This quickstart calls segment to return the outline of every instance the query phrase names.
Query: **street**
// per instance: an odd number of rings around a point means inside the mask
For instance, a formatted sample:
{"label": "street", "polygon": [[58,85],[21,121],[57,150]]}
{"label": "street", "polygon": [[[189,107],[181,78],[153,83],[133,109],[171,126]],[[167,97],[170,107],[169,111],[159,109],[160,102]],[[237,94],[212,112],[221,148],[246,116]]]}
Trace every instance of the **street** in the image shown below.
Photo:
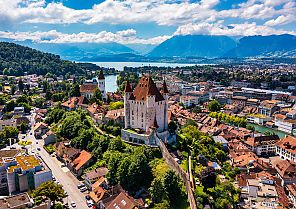
{"label": "street", "polygon": [[[72,201],[76,203],[76,208],[79,209],[86,209],[88,208],[86,204],[85,195],[86,194],[81,193],[77,186],[80,183],[74,175],[70,172],[68,168],[64,167],[65,168],[61,168],[61,162],[58,161],[55,157],[51,157],[44,149],[42,140],[36,140],[33,133],[32,135],[28,134],[26,139],[32,141],[32,144],[28,151],[31,152],[38,153],[42,159],[52,171],[53,176],[55,177],[58,182],[62,185],[64,190],[68,193],[69,197],[65,198],[65,202],[69,202],[68,203],[71,209],[71,203]],[[34,124],[34,123],[33,119],[31,120],[32,124],[32,128]],[[33,127],[31,130],[32,134],[33,132]],[[37,150],[37,148],[40,148],[40,151]]]}

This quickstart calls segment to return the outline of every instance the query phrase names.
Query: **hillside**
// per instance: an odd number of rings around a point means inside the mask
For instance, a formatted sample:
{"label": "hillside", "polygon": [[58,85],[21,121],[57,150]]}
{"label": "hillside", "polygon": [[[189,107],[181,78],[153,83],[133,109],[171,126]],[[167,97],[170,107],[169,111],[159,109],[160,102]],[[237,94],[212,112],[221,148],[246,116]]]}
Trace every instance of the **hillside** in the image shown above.
{"label": "hillside", "polygon": [[57,75],[64,75],[68,73],[73,74],[85,74],[85,69],[78,64],[73,62],[60,59],[60,56],[48,53],[44,53],[34,49],[16,44],[7,42],[0,42],[0,73],[3,73],[7,75],[23,75],[25,71],[29,74],[35,73],[39,75],[44,75],[50,73]]}
{"label": "hillside", "polygon": [[232,57],[236,58],[251,57],[296,57],[296,36],[285,34],[283,35],[258,36],[244,37],[240,39],[238,44],[236,48],[232,49],[223,55],[223,57]]}
{"label": "hillside", "polygon": [[158,46],[153,49],[147,56],[154,57],[186,57],[190,56],[199,57],[205,57],[209,58],[220,57],[228,51],[236,46],[236,44],[234,40],[226,36],[219,36],[197,35],[188,35],[184,36],[175,36],[165,41]]}

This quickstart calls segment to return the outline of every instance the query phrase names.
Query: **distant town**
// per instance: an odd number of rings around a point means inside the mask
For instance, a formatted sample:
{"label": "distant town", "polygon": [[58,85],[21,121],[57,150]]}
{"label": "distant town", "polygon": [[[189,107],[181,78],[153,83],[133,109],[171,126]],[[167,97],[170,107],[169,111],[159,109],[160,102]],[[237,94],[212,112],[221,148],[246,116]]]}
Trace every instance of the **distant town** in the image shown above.
{"label": "distant town", "polygon": [[[4,69],[0,79],[0,209],[10,209],[31,208],[37,209],[62,208],[134,209],[149,208],[159,209],[236,208],[296,208],[296,65],[292,64],[261,62],[247,63],[186,66],[180,67],[156,67],[152,66],[126,67],[121,72],[114,68],[94,67],[91,63],[93,70],[88,69],[84,75],[49,73],[42,75],[25,72],[21,75],[13,76],[10,69]],[[114,85],[118,88],[113,92],[108,92],[107,75],[115,75]]]}

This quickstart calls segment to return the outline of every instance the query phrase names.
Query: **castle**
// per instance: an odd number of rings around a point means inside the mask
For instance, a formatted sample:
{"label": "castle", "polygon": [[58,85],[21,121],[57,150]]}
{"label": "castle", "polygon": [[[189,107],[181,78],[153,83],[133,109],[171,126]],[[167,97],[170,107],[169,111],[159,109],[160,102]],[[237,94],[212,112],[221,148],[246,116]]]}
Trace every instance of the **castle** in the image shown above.
{"label": "castle", "polygon": [[132,143],[141,144],[154,145],[158,145],[157,138],[164,140],[166,140],[168,136],[168,91],[167,86],[165,80],[163,83],[162,93],[158,89],[150,76],[145,75],[140,79],[138,84],[133,91],[129,82],[127,82],[125,87],[124,94],[125,127],[122,131],[122,138],[127,141]]}

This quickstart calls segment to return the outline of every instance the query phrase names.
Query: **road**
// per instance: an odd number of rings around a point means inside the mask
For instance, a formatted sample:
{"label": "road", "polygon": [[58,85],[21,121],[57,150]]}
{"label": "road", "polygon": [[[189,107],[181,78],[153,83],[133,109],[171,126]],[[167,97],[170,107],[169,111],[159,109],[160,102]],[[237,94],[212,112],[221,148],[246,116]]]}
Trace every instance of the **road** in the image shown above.
{"label": "road", "polygon": [[[71,209],[70,203],[72,202],[72,201],[76,203],[76,208],[79,209],[86,209],[88,208],[86,204],[85,195],[86,194],[81,193],[77,187],[80,183],[74,175],[70,172],[68,168],[61,168],[61,162],[58,161],[55,157],[51,157],[44,149],[42,140],[36,140],[33,133],[32,135],[28,134],[27,139],[32,141],[32,145],[30,146],[29,151],[30,152],[38,153],[42,159],[52,171],[53,175],[56,179],[56,180],[60,182],[63,187],[63,189],[67,192],[69,196],[65,198],[65,202],[68,202]],[[33,127],[34,121],[31,120],[32,124],[32,128]],[[40,151],[37,151],[37,148],[40,148]],[[33,132],[33,129],[30,131]]]}

